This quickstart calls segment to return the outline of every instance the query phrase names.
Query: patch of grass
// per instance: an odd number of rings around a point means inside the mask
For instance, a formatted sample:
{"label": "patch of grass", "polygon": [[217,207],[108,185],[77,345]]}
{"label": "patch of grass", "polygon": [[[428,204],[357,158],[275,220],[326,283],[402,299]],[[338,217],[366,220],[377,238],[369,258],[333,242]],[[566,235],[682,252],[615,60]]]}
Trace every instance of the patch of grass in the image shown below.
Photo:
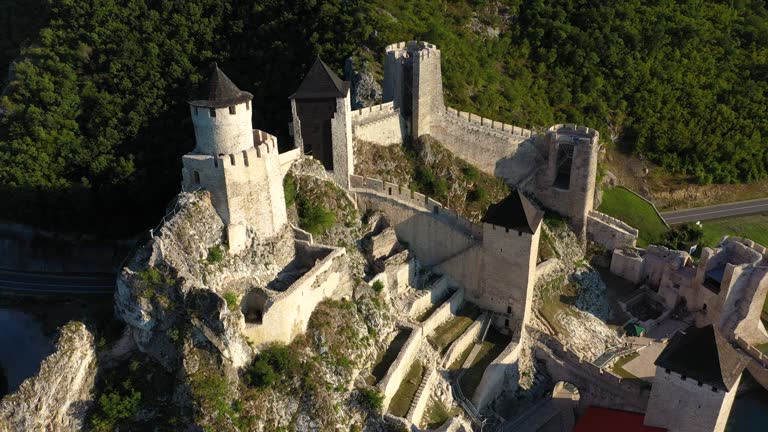
{"label": "patch of grass", "polygon": [[712,247],[716,246],[722,236],[727,235],[747,238],[763,245],[768,244],[768,213],[759,214],[722,219],[701,221],[704,232],[704,236],[702,240],[702,245]]}
{"label": "patch of grass", "polygon": [[426,408],[422,423],[423,421],[423,428],[430,429],[436,429],[443,425],[447,420],[459,414],[454,410],[450,410],[441,402],[432,398],[430,398]]}
{"label": "patch of grass", "polygon": [[382,281],[381,280],[377,280],[372,284],[372,288],[375,292],[379,293],[384,289],[384,285]]}
{"label": "patch of grass", "polygon": [[208,249],[207,262],[211,264],[220,263],[223,259],[223,250],[218,246],[213,246]]}
{"label": "patch of grass", "polygon": [[486,369],[495,358],[499,356],[511,340],[508,336],[503,335],[491,328],[477,355],[468,369],[461,379],[460,384],[463,394],[470,399],[472,398],[476,389],[479,384]]}
{"label": "patch of grass", "polygon": [[394,415],[400,417],[405,417],[407,414],[414,396],[420,385],[423,377],[424,367],[419,361],[415,361],[410,367],[408,372],[404,377],[398,390],[393,397],[389,406],[389,412]]}
{"label": "patch of grass", "polygon": [[225,300],[230,311],[230,312],[234,312],[237,310],[238,306],[238,301],[236,293],[235,293],[231,291],[228,291],[223,293],[223,297]]}
{"label": "patch of grass", "polygon": [[460,356],[450,365],[448,369],[452,371],[455,371],[460,369],[466,360],[469,356],[471,352],[474,347],[474,343],[464,350]]}
{"label": "patch of grass", "polygon": [[621,187],[615,187],[604,191],[602,203],[598,209],[601,212],[621,220],[633,227],[639,230],[638,246],[644,247],[650,244],[657,244],[663,241],[664,236],[668,229],[650,204],[629,191]]}
{"label": "patch of grass", "polygon": [[622,357],[614,363],[612,370],[613,373],[625,379],[638,379],[638,377],[625,370],[625,369],[622,367],[639,356],[639,352],[636,352]]}
{"label": "patch of grass", "polygon": [[151,300],[156,297],[157,291],[166,286],[169,286],[175,284],[175,280],[165,274],[159,269],[155,267],[150,267],[145,270],[137,274],[139,280],[138,281],[137,286],[140,291],[140,295],[144,298]]}
{"label": "patch of grass", "polygon": [[374,384],[380,381],[385,376],[391,365],[394,361],[410,335],[411,331],[408,329],[401,329],[390,344],[386,351],[380,354],[380,357],[374,363],[371,373],[375,380]]}
{"label": "patch of grass", "polygon": [[290,207],[296,202],[297,192],[297,186],[295,177],[291,173],[287,173],[283,180],[284,195],[286,207]]}
{"label": "patch of grass", "polygon": [[441,353],[451,345],[477,318],[480,314],[480,310],[475,306],[470,304],[466,304],[457,312],[456,316],[445,323],[436,328],[433,334],[428,338],[430,343]]}
{"label": "patch of grass", "polygon": [[117,425],[126,420],[136,415],[139,410],[142,396],[140,392],[134,389],[130,380],[125,380],[119,387],[111,388],[100,396],[96,408],[97,412],[91,419],[91,425],[94,431],[101,432],[113,431]]}

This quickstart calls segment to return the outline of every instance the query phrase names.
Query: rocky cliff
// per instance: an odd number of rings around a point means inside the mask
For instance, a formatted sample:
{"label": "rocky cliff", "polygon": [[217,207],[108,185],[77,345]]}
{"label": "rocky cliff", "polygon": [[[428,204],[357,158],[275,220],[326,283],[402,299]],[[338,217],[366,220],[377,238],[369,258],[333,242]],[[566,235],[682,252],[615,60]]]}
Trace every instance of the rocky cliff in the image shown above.
{"label": "rocky cliff", "polygon": [[94,381],[97,369],[97,357],[94,345],[94,337],[84,324],[79,322],[71,322],[61,328],[55,352],[43,361],[37,375],[24,381],[16,392],[7,396],[0,401],[0,432],[28,431],[78,431],[83,429],[87,410],[92,405]]}

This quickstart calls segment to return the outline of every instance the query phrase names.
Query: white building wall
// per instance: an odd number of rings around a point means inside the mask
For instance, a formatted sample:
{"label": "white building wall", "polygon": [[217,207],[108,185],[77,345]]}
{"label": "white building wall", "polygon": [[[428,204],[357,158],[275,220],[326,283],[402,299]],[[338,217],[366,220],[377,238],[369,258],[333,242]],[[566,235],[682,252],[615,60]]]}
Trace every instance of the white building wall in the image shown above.
{"label": "white building wall", "polygon": [[354,160],[352,140],[352,131],[350,94],[348,90],[346,98],[336,98],[336,111],[331,121],[333,164],[334,169],[333,176],[337,183],[345,189],[349,189],[349,175],[354,174]]}

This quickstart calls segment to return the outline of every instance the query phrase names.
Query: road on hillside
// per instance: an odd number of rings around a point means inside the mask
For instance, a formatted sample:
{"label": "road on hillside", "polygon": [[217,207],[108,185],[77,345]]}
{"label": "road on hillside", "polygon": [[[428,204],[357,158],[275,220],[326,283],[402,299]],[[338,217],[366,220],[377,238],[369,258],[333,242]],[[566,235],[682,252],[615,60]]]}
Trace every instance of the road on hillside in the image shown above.
{"label": "road on hillside", "polygon": [[760,199],[696,208],[661,213],[662,217],[670,224],[674,224],[704,220],[768,212],[768,198]]}
{"label": "road on hillside", "polygon": [[0,269],[0,291],[32,295],[60,295],[83,294],[91,295],[112,294],[115,288],[116,275],[108,274],[68,274],[33,272],[22,272]]}

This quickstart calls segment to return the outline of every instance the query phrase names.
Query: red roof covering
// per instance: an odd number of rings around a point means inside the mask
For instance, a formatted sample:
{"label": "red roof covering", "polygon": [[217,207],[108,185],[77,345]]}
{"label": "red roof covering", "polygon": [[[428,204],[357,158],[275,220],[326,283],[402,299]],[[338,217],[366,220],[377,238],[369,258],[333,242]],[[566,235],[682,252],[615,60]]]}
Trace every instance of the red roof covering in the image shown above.
{"label": "red roof covering", "polygon": [[579,420],[572,432],[614,432],[618,431],[625,432],[666,432],[668,429],[647,426],[643,425],[644,415],[642,414],[594,406],[590,406]]}

